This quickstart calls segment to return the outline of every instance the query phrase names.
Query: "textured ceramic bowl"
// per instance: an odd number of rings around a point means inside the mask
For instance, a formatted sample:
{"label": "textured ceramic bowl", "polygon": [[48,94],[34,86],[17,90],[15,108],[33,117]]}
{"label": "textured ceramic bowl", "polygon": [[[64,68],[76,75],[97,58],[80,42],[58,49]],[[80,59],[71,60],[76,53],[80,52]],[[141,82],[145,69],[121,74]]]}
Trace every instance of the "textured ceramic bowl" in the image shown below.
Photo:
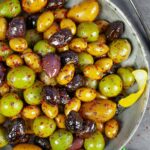
{"label": "textured ceramic bowl", "polygon": [[[133,49],[129,59],[121,64],[123,65],[121,66],[134,66],[137,68],[144,68],[148,70],[149,71],[148,59],[149,60],[150,60],[149,53],[148,49],[144,41],[141,37],[138,32],[130,21],[129,21],[131,18],[128,19],[124,13],[120,10],[119,6],[123,5],[123,1],[126,1],[124,0],[115,0],[118,1],[117,5],[111,1],[109,0],[99,0],[101,4],[102,8],[101,12],[99,16],[100,17],[102,18],[110,21],[121,20],[125,23],[126,28],[125,32],[123,36],[127,38],[131,41]],[[142,96],[138,101],[138,102],[131,107],[127,109],[122,113],[119,116],[120,121],[121,119],[122,125],[122,126],[118,136],[107,145],[105,150],[119,150],[128,142],[135,132],[141,121],[144,113],[145,112],[149,96],[149,80],[146,88]],[[83,0],[69,0],[67,7],[71,7],[74,5],[78,3]],[[11,150],[11,146],[6,146],[8,147],[1,149],[4,150]]]}

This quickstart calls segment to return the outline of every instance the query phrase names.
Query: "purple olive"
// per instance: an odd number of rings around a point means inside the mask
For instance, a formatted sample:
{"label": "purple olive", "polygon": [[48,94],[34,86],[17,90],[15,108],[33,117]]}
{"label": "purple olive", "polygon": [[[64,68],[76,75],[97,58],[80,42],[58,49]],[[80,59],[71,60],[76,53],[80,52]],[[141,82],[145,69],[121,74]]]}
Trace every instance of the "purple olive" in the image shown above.
{"label": "purple olive", "polygon": [[4,82],[5,78],[5,76],[6,68],[4,66],[2,62],[0,62],[0,85],[1,87]]}

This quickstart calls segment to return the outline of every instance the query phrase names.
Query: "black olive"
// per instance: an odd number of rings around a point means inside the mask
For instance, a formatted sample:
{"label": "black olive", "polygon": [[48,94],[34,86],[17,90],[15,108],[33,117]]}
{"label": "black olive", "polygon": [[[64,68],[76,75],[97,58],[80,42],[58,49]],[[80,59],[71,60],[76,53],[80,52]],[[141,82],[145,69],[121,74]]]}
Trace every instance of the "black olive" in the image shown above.
{"label": "black olive", "polygon": [[35,15],[31,15],[27,17],[26,22],[27,29],[32,29],[36,28],[37,24],[37,20],[39,16],[39,14],[33,14]]}
{"label": "black olive", "polygon": [[65,123],[67,131],[68,130],[73,133],[78,133],[82,131],[83,129],[83,120],[79,114],[78,112],[72,111],[71,111],[67,117]]}
{"label": "black olive", "polygon": [[5,68],[3,63],[1,61],[0,63],[0,85],[1,87],[3,83],[4,83],[6,71],[6,68]]}
{"label": "black olive", "polygon": [[67,52],[60,53],[61,63],[64,67],[65,64],[71,64],[69,63],[78,64],[78,57],[77,53],[76,53],[72,51],[65,51]]}
{"label": "black olive", "polygon": [[68,103],[70,101],[70,97],[65,88],[60,88],[59,91],[60,99],[60,103],[58,104],[64,104],[64,105]]}
{"label": "black olive", "polygon": [[35,137],[34,142],[35,144],[39,146],[44,150],[50,150],[50,143],[48,139],[46,138]]}
{"label": "black olive", "polygon": [[25,35],[26,30],[26,26],[25,21],[23,17],[17,17],[13,19],[12,20],[9,24],[8,30],[7,31],[7,35],[8,39],[10,39],[18,37],[24,37]]}
{"label": "black olive", "polygon": [[49,40],[49,44],[56,46],[57,48],[62,47],[66,45],[71,41],[73,37],[72,33],[70,29],[62,29],[52,35]]}
{"label": "black olive", "polygon": [[50,9],[55,9],[63,7],[65,3],[65,0],[49,0],[49,2],[47,8]]}

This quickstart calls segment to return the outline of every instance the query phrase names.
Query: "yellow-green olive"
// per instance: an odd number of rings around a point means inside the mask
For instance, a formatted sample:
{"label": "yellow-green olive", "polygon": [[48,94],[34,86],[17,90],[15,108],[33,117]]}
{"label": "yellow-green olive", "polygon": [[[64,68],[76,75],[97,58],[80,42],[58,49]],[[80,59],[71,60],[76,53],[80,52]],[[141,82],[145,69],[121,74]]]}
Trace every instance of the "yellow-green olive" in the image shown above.
{"label": "yellow-green olive", "polygon": [[70,49],[76,52],[80,52],[85,51],[85,50],[87,47],[87,41],[85,39],[81,38],[75,38],[70,42],[69,47]]}
{"label": "yellow-green olive", "polygon": [[54,12],[55,20],[58,20],[59,21],[65,18],[66,18],[68,10],[64,8],[60,8],[62,9],[56,9]]}
{"label": "yellow-green olive", "polygon": [[71,19],[67,19],[65,18],[61,20],[60,25],[61,29],[67,28],[71,30],[72,34],[75,35],[76,33],[76,25]]}
{"label": "yellow-green olive", "polygon": [[37,21],[37,31],[39,32],[43,32],[47,30],[52,24],[54,20],[54,16],[52,12],[51,11],[47,11],[43,13],[39,16],[39,17]]}
{"label": "yellow-green olive", "polygon": [[5,18],[1,17],[0,18],[0,40],[5,40],[6,36],[7,26],[7,20]]}
{"label": "yellow-green olive", "polygon": [[13,149],[14,150],[28,150],[26,149],[31,150],[41,150],[43,149],[37,146],[38,145],[28,144],[20,144],[16,145]]}
{"label": "yellow-green olive", "polygon": [[100,6],[98,2],[94,0],[87,0],[82,2],[78,5],[76,5],[72,7],[69,11],[67,15],[67,17],[73,19],[75,21],[80,22],[84,22],[88,21],[90,22],[94,21],[98,14],[100,9]]}
{"label": "yellow-green olive", "polygon": [[47,102],[43,101],[42,104],[42,110],[44,114],[48,117],[52,119],[56,117],[58,114],[58,106],[56,105],[48,104]]}
{"label": "yellow-green olive", "polygon": [[84,67],[83,72],[85,76],[89,78],[94,80],[98,80],[102,78],[103,77],[103,73],[99,71],[98,70],[95,65],[88,65]]}
{"label": "yellow-green olive", "polygon": [[98,38],[97,43],[99,43],[101,46],[101,44],[105,44],[106,42],[106,38],[105,34],[100,34]]}
{"label": "yellow-green olive", "polygon": [[7,66],[12,67],[10,68],[15,68],[15,67],[23,65],[24,61],[23,63],[23,59],[18,55],[16,54],[12,54],[10,55],[6,58],[6,62]]}
{"label": "yellow-green olive", "polygon": [[66,116],[62,114],[58,114],[55,118],[56,124],[58,128],[63,128],[61,129],[65,128],[65,122]]}
{"label": "yellow-green olive", "polygon": [[99,99],[108,99],[108,98],[100,93],[101,92],[96,91],[96,98]]}
{"label": "yellow-green olive", "polygon": [[56,79],[57,80],[57,84],[58,83],[61,85],[65,85],[69,83],[73,78],[75,72],[75,68],[74,64],[66,64],[61,70]]}
{"label": "yellow-green olive", "polygon": [[111,119],[113,120],[108,120],[110,121],[106,122],[105,127],[105,135],[109,138],[111,139],[116,137],[118,133],[119,127],[118,121],[114,119]]}
{"label": "yellow-green olive", "polygon": [[65,106],[65,114],[66,116],[73,110],[77,112],[77,110],[78,112],[81,106],[81,101],[77,98],[75,97],[71,99]]}
{"label": "yellow-green olive", "polygon": [[96,89],[98,85],[98,80],[93,80],[89,78],[86,78],[85,82],[86,86],[87,87],[91,88]]}
{"label": "yellow-green olive", "polygon": [[103,72],[104,73],[108,71],[112,68],[113,62],[111,58],[103,58],[99,59],[99,60],[95,62],[95,65],[98,70]]}
{"label": "yellow-green olive", "polygon": [[58,52],[64,52],[69,50],[69,45],[68,44],[62,47],[58,48],[57,47]]}
{"label": "yellow-green olive", "polygon": [[0,87],[0,96],[2,96],[8,93],[10,89],[8,84],[6,83],[5,83],[1,86]]}
{"label": "yellow-green olive", "polygon": [[104,33],[107,29],[109,25],[109,22],[105,20],[99,20],[95,21],[95,22],[98,26],[100,33]]}
{"label": "yellow-green olive", "polygon": [[95,90],[91,88],[87,88],[83,87],[76,90],[76,97],[82,101],[85,102],[89,102],[95,99],[96,97],[96,90]]}
{"label": "yellow-green olive", "polygon": [[99,44],[98,42],[94,42],[89,44],[88,44],[87,48],[87,52],[92,55],[98,57],[99,57],[105,54],[109,51],[109,47],[105,44]]}
{"label": "yellow-green olive", "polygon": [[28,44],[26,40],[23,38],[14,38],[10,40],[9,43],[11,49],[17,52],[22,52],[26,49],[28,48]]}
{"label": "yellow-green olive", "polygon": [[0,115],[0,125],[4,123],[6,121],[6,117],[1,114]]}
{"label": "yellow-green olive", "polygon": [[127,39],[117,39],[113,41],[110,45],[110,49],[108,53],[108,56],[112,59],[114,63],[120,63],[127,59],[128,59],[129,56],[131,52],[131,45]]}
{"label": "yellow-green olive", "polygon": [[47,40],[50,39],[51,36],[55,33],[59,31],[59,27],[57,23],[53,23],[43,34],[43,38]]}
{"label": "yellow-green olive", "polygon": [[34,119],[40,115],[40,108],[38,106],[34,106],[30,105],[25,107],[24,107],[21,114],[22,114],[23,117],[27,119]]}

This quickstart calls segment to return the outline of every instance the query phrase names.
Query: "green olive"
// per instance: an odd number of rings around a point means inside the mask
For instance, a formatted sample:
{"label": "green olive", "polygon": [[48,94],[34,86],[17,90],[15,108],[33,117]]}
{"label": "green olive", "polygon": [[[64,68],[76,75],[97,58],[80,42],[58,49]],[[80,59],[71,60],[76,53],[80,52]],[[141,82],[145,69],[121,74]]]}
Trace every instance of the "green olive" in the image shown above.
{"label": "green olive", "polygon": [[93,80],[89,78],[86,78],[86,83],[85,83],[87,87],[91,88],[96,89],[98,85],[98,81],[97,80]]}
{"label": "green olive", "polygon": [[68,149],[71,145],[73,141],[73,137],[72,133],[67,131],[63,129],[60,129],[56,131],[50,138],[50,142],[53,150],[64,150]]}
{"label": "green olive", "polygon": [[119,68],[117,71],[117,73],[121,78],[123,82],[123,87],[126,89],[130,87],[134,84],[135,80],[134,76],[131,71],[127,68]]}
{"label": "green olive", "polygon": [[40,116],[36,118],[33,123],[33,130],[35,134],[36,135],[43,138],[47,137],[51,135],[52,135],[56,128],[56,123],[54,122],[55,121],[45,116]]}
{"label": "green olive", "polygon": [[23,103],[22,101],[17,94],[13,93],[9,93],[5,95],[1,98],[0,103],[0,113],[5,116],[8,117],[12,117],[17,115],[18,114],[19,114],[23,107]]}
{"label": "green olive", "polygon": [[40,40],[42,41],[38,41],[35,45],[34,48],[34,52],[35,52],[43,56],[44,56],[49,53],[54,53],[55,52],[55,48],[53,46],[49,45],[47,41],[45,40]]}
{"label": "green olive", "polygon": [[1,148],[7,145],[8,143],[6,136],[6,134],[5,130],[1,127],[0,128],[0,148]]}
{"label": "green olive", "polygon": [[109,75],[105,77],[100,81],[99,86],[99,90],[104,96],[109,97],[114,97],[120,94],[121,93],[123,84],[121,79],[118,75],[112,74],[110,75]]}
{"label": "green olive", "polygon": [[114,63],[120,63],[127,59],[128,59],[129,56],[131,52],[131,45],[127,39],[116,39],[118,40],[114,40],[110,45],[110,51],[108,52],[108,56],[112,59]]}
{"label": "green olive", "polygon": [[92,135],[90,136],[92,137],[90,137],[86,139],[85,138],[84,145],[85,150],[104,150],[105,145],[105,141],[103,135],[102,136],[101,132],[97,131]]}
{"label": "green olive", "polygon": [[42,93],[41,95],[43,85],[42,82],[38,81],[36,81],[33,85],[25,90],[23,94],[24,94],[24,98],[26,102],[27,103],[31,105],[39,105],[42,99]]}
{"label": "green olive", "polygon": [[77,36],[83,38],[87,39],[88,42],[93,42],[98,40],[99,35],[99,31],[98,27],[95,23],[91,22],[84,22],[80,24],[79,25],[77,29]]}
{"label": "green olive", "polygon": [[35,78],[35,74],[33,70],[26,66],[19,66],[15,68],[14,68],[8,72],[7,77],[7,81],[10,86],[20,89],[25,89],[31,87],[34,82]]}

